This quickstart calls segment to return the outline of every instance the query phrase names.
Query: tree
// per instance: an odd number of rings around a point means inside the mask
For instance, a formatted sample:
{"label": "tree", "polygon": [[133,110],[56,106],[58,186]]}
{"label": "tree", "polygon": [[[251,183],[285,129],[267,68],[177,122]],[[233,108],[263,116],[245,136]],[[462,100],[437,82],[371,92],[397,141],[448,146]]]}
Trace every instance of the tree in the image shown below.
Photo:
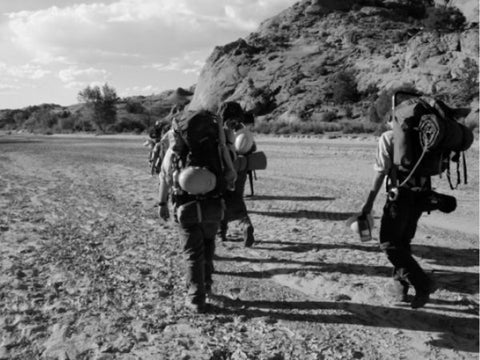
{"label": "tree", "polygon": [[100,131],[105,132],[108,126],[115,123],[117,114],[116,109],[116,104],[119,99],[114,88],[109,86],[108,84],[104,84],[101,89],[98,85],[93,87],[88,86],[83,90],[78,93],[78,100],[87,104],[91,108],[93,115],[93,122]]}

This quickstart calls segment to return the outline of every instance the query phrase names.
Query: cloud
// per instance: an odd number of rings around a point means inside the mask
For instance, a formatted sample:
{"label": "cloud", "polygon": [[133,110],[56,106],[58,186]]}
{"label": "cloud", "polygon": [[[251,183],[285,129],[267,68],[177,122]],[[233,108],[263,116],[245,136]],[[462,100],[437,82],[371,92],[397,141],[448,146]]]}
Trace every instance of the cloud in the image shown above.
{"label": "cloud", "polygon": [[32,64],[26,64],[22,65],[10,66],[4,63],[0,63],[0,77],[4,79],[8,78],[18,80],[37,80],[42,78],[51,73],[51,71],[42,67],[38,65]]}
{"label": "cloud", "polygon": [[148,64],[154,62],[168,63],[173,59],[182,59],[186,52],[196,51],[205,53],[212,50],[214,46],[230,42],[253,31],[261,21],[294,3],[292,0],[120,0],[112,3],[80,4],[61,8],[55,7],[37,11],[25,11],[9,14],[9,28],[16,43],[34,55],[38,61],[47,62],[59,60],[75,64],[114,63]]}
{"label": "cloud", "polygon": [[174,57],[168,60],[168,62],[162,63],[155,63],[146,67],[150,67],[156,70],[161,72],[166,71],[176,71],[181,72],[185,74],[199,74],[204,64],[204,60],[205,60],[208,54],[203,51],[197,51],[195,52],[189,52],[184,54],[180,57]]}
{"label": "cloud", "polygon": [[103,69],[87,68],[81,69],[75,66],[60,70],[58,73],[58,78],[64,83],[66,88],[78,88],[83,87],[89,85],[96,85],[103,84],[107,81],[111,74],[107,71]]}
{"label": "cloud", "polygon": [[161,92],[163,90],[158,87],[158,86],[151,85],[148,85],[144,86],[137,86],[129,87],[123,90],[120,95],[122,97],[134,96],[143,95],[150,95]]}

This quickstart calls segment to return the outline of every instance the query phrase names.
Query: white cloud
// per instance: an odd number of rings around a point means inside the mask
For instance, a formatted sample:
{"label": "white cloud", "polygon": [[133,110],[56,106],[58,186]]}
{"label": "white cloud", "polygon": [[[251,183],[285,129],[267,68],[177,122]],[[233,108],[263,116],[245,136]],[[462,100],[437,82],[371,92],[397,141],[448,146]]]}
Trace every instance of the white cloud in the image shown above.
{"label": "white cloud", "polygon": [[59,58],[76,63],[92,64],[96,62],[115,63],[123,61],[151,63],[160,57],[179,58],[187,51],[212,50],[214,45],[220,45],[232,41],[253,31],[259,22],[292,4],[293,0],[159,0],[120,0],[110,4],[81,4],[62,8],[54,7],[38,11],[26,11],[9,14],[9,27],[17,44],[28,50],[41,61],[50,61]]}
{"label": "white cloud", "polygon": [[98,85],[103,84],[107,81],[110,76],[109,72],[103,69],[87,68],[81,69],[75,66],[60,70],[58,73],[58,78],[63,82],[65,87],[72,89],[84,87],[88,85]]}
{"label": "white cloud", "polygon": [[185,74],[194,74],[199,75],[202,68],[205,63],[205,60],[208,54],[201,51],[195,52],[189,52],[180,57],[174,57],[163,63],[155,63],[147,67],[151,67],[158,71],[164,72],[167,71],[172,71],[181,72]]}
{"label": "white cloud", "polygon": [[0,75],[5,81],[5,78],[27,80],[37,80],[42,78],[51,73],[51,71],[34,64],[26,64],[22,65],[10,66],[4,63],[0,63]]}
{"label": "white cloud", "polygon": [[123,90],[120,95],[122,97],[134,96],[143,95],[150,95],[161,92],[163,90],[158,87],[158,86],[151,85],[148,85],[144,86],[137,86],[129,87]]}

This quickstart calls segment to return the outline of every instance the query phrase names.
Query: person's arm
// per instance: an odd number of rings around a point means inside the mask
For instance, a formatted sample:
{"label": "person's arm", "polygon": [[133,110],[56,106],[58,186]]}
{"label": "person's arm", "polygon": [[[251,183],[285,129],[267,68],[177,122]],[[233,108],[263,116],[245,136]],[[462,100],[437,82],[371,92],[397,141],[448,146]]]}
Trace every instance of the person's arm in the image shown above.
{"label": "person's arm", "polygon": [[168,184],[162,176],[160,176],[159,193],[158,214],[161,220],[167,221],[169,218],[168,198],[169,188]]}
{"label": "person's arm", "polygon": [[172,185],[172,181],[170,181],[172,176],[172,169],[171,165],[172,159],[172,153],[170,148],[165,155],[164,159],[163,159],[159,176],[159,192],[158,197],[159,201],[158,206],[158,214],[161,220],[168,221],[169,217],[168,199],[170,186]]}
{"label": "person's arm", "polygon": [[374,202],[378,193],[382,187],[384,180],[386,176],[384,173],[380,172],[376,172],[373,181],[372,187],[369,193],[366,201],[362,208],[361,213],[365,215],[365,214],[370,214],[373,208]]}
{"label": "person's arm", "polygon": [[377,195],[381,188],[386,177],[393,165],[392,163],[393,145],[393,131],[387,131],[380,136],[377,147],[377,152],[374,166],[375,174],[373,180],[372,186],[365,203],[363,206],[361,211],[363,215],[371,213]]}

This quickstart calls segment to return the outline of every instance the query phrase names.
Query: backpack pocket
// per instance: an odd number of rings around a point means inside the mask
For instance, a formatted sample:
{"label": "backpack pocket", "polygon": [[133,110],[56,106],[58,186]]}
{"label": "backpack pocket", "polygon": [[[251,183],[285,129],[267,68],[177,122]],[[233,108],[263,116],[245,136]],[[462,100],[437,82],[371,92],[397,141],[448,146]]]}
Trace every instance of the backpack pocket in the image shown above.
{"label": "backpack pocket", "polygon": [[267,165],[267,159],[265,153],[261,151],[260,151],[249,154],[247,157],[247,170],[262,170],[266,169]]}
{"label": "backpack pocket", "polygon": [[183,225],[190,225],[202,223],[219,223],[223,219],[225,207],[223,199],[219,198],[213,198],[209,199],[197,200],[188,202],[181,205],[176,209],[177,221]]}

